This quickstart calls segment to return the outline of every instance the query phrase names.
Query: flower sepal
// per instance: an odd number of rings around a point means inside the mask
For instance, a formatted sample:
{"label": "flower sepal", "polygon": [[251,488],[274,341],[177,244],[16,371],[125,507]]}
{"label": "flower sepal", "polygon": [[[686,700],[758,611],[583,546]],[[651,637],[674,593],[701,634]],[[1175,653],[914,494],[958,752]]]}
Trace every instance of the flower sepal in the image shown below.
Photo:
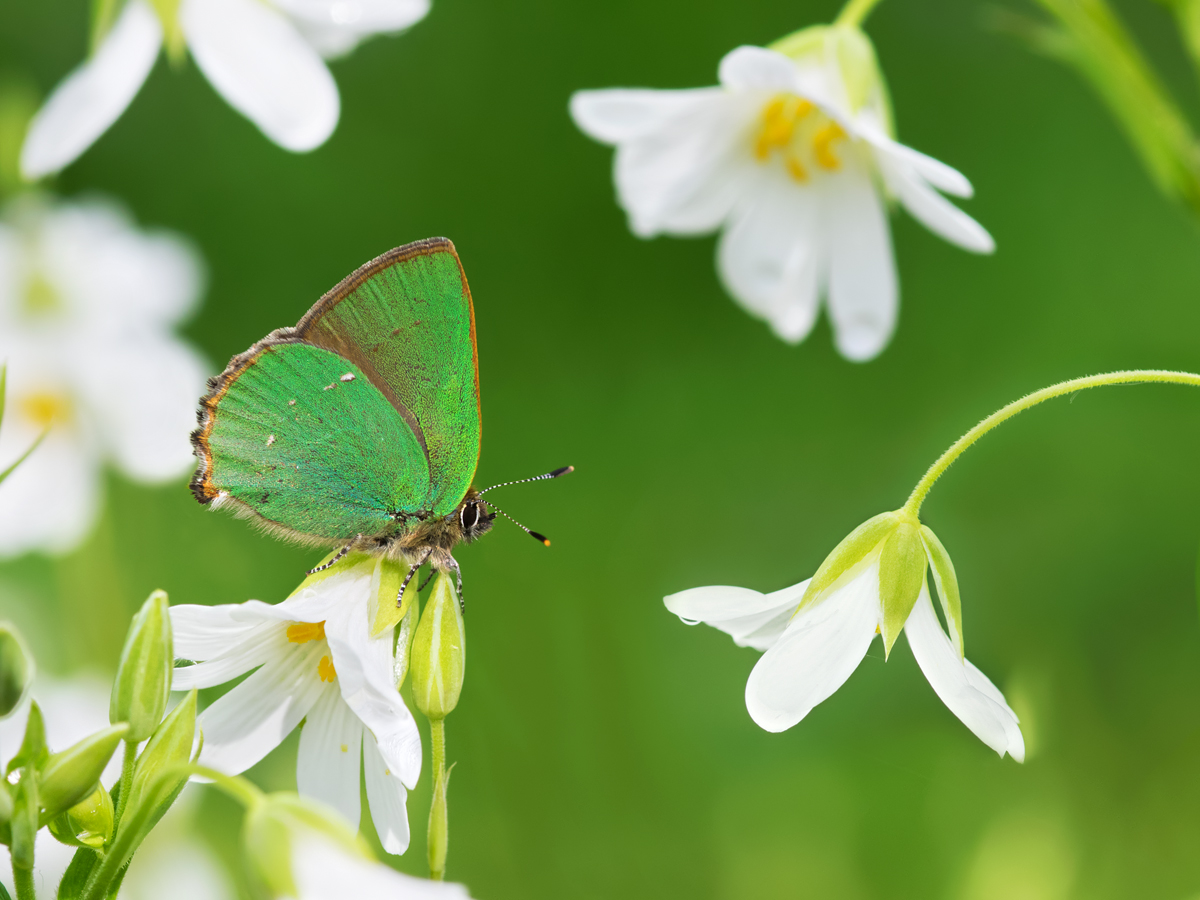
{"label": "flower sepal", "polygon": [[129,727],[124,723],[120,723],[90,735],[63,751],[50,755],[39,769],[39,793],[44,822],[66,811],[93,793],[105,768],[121,741],[127,738]]}
{"label": "flower sepal", "polygon": [[836,66],[846,93],[849,109],[853,114],[874,101],[881,104],[882,123],[889,135],[894,136],[890,98],[884,76],[871,40],[859,27],[845,25],[816,25],[793,33],[771,44],[768,48],[801,63],[819,60],[824,64]]}
{"label": "flower sepal", "polygon": [[904,627],[925,583],[926,559],[919,522],[914,515],[900,512],[896,526],[882,546],[879,558],[879,590],[882,613],[880,624],[886,659]]}
{"label": "flower sepal", "polygon": [[188,775],[167,771],[180,769],[192,760],[197,716],[197,692],[194,688],[166,717],[155,731],[136,761],[127,805],[128,817],[122,820],[139,823],[142,834],[135,839],[139,844],[172,804],[187,781]]}
{"label": "flower sepal", "polygon": [[820,602],[839,579],[852,569],[866,561],[900,524],[900,511],[892,511],[879,514],[860,524],[835,547],[821,564],[809,582],[798,606],[797,613]]}
{"label": "flower sepal", "polygon": [[245,853],[257,876],[275,897],[301,897],[293,867],[293,843],[300,832],[313,832],[330,841],[347,854],[366,860],[372,860],[369,850],[359,837],[349,829],[333,810],[316,801],[290,793],[269,794],[257,805],[248,810],[243,831]]}

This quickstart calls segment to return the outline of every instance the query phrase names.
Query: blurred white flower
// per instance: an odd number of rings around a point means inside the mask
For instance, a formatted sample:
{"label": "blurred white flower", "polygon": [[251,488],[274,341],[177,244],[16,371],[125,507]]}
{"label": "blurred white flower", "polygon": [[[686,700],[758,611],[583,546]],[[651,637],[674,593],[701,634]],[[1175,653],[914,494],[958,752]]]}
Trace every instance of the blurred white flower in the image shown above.
{"label": "blurred white flower", "polygon": [[326,578],[312,579],[281,604],[271,605],[257,601],[212,607],[193,605],[171,607],[175,652],[179,658],[199,661],[195,665],[174,669],[173,691],[216,686],[257,668],[251,676],[207,708],[198,719],[205,739],[199,763],[236,775],[259,761],[307,717],[300,739],[297,766],[298,792],[329,804],[353,824],[360,819],[360,757],[363,764],[369,809],[385,851],[396,855],[406,851],[410,836],[406,810],[407,788],[415,787],[421,768],[420,738],[416,723],[397,690],[394,671],[393,635],[390,628],[373,638],[370,633],[372,599],[380,593],[382,560],[370,559],[360,564],[332,569]]}
{"label": "blurred white flower", "polygon": [[[791,728],[842,685],[861,662],[876,635],[883,632],[886,650],[902,627],[918,665],[941,700],[975,734],[1002,757],[1006,752],[1019,762],[1024,761],[1024,744],[1017,717],[997,688],[962,653],[961,620],[954,570],[940,543],[927,528],[918,540],[919,586],[909,582],[915,597],[906,602],[893,592],[893,608],[899,608],[899,619],[893,619],[881,593],[881,560],[892,531],[873,531],[857,546],[862,555],[800,607],[812,581],[830,570],[828,560],[812,579],[767,595],[741,587],[711,586],[687,590],[664,598],[667,608],[688,624],[704,622],[732,636],[738,645],[765,651],[750,674],[745,693],[747,708],[753,720],[766,731],[777,732]],[[927,560],[932,569],[953,638],[941,626],[933,606],[924,570]],[[831,559],[871,525],[869,521],[838,546]]]}
{"label": "blurred white flower", "polygon": [[721,229],[717,264],[727,290],[752,314],[764,318],[783,341],[799,342],[809,334],[817,316],[820,297],[826,296],[837,347],[846,358],[861,362],[875,357],[889,342],[897,317],[898,287],[885,202],[894,197],[919,221],[943,238],[973,252],[991,253],[995,244],[984,229],[937,192],[969,198],[973,188],[959,172],[893,140],[886,89],[868,39],[856,28],[834,26],[809,29],[775,44],[776,50],[743,45],[726,55],[719,66],[720,87],[680,90],[620,89],[576,92],[569,106],[576,125],[594,139],[617,147],[614,175],[619,199],[635,235],[646,238],[659,234],[694,235]]}
{"label": "blurred white flower", "polygon": [[[179,798],[135,856],[120,890],[120,900],[147,900],[169,896],[181,900],[232,900],[237,895],[225,872],[202,842],[188,835],[194,813],[190,799],[194,795],[190,789]],[[47,744],[52,751],[62,750],[92,733],[109,726],[109,683],[95,675],[83,674],[67,680],[38,677],[31,692],[44,716]],[[39,896],[52,897],[77,848],[60,844],[44,829],[36,836],[34,877]],[[0,759],[9,759],[19,748],[30,708],[28,698],[10,719],[0,722]],[[110,789],[120,776],[121,755],[118,751],[107,766],[101,780]],[[0,881],[13,893],[8,849],[0,846]]]}
{"label": "blurred white flower", "polygon": [[345,54],[370,35],[401,31],[427,15],[430,0],[182,0],[178,4],[128,0],[92,56],[60,84],[31,123],[20,157],[23,176],[32,180],[60,170],[81,155],[126,109],[151,71],[163,46],[184,43],[198,67],[227,102],[257,125],[268,138],[287,150],[305,152],[322,145],[335,129],[341,108],[336,85],[322,58]]}
{"label": "blurred white flower", "polygon": [[110,203],[55,204],[44,198],[22,197],[0,219],[0,357],[8,366],[7,402],[0,437],[0,467],[12,462],[47,428],[46,440],[0,487],[0,556],[38,549],[61,553],[79,542],[93,524],[100,502],[102,464],[108,459],[130,478],[153,483],[185,474],[193,465],[189,440],[196,397],[202,392],[206,366],[194,350],[171,331],[193,308],[202,292],[202,266],[194,250],[179,237],[163,232],[141,232],[120,208]]}

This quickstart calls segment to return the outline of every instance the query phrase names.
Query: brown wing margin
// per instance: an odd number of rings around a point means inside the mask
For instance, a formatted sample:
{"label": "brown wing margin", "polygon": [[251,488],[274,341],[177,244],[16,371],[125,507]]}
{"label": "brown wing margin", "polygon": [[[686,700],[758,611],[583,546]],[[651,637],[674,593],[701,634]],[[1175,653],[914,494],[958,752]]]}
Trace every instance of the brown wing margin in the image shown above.
{"label": "brown wing margin", "polygon": [[[415,417],[399,399],[389,385],[380,377],[373,364],[354,348],[327,345],[326,341],[306,340],[313,324],[356,288],[378,272],[409,259],[438,252],[449,252],[457,263],[468,304],[476,399],[479,404],[478,356],[473,303],[461,262],[451,241],[443,237],[434,237],[397,247],[359,267],[318,300],[295,326],[276,329],[244,352],[233,357],[224,372],[207,380],[208,392],[201,399],[197,415],[198,427],[191,433],[191,442],[199,463],[189,486],[199,503],[208,504],[218,497],[220,491],[211,484],[213,461],[208,439],[214,424],[216,409],[223,395],[242,372],[251,365],[266,348],[283,343],[304,342],[335,352],[355,363],[384,395],[411,428],[429,458],[424,433]],[[482,437],[481,411],[480,418],[480,448]]]}

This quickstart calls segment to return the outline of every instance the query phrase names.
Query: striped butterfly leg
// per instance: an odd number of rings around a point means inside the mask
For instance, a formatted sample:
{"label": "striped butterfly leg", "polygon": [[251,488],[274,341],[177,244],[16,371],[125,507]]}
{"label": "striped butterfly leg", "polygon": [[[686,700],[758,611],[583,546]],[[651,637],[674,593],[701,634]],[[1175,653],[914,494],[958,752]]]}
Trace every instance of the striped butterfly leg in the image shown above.
{"label": "striped butterfly leg", "polygon": [[[399,589],[396,600],[397,607],[401,606],[405,591],[410,582],[420,568],[428,559],[432,552],[431,548],[419,562],[411,566]],[[431,572],[431,578],[433,573]]]}
{"label": "striped butterfly leg", "polygon": [[307,571],[306,574],[310,576],[320,572],[326,570],[336,564],[344,558],[357,541],[361,540],[363,534],[358,534],[354,540],[342,547],[334,557],[325,563]]}
{"label": "striped butterfly leg", "polygon": [[463,595],[462,584],[462,578],[461,569],[456,560],[452,557],[448,557],[449,564],[455,569],[456,577],[457,589],[460,607],[460,613],[465,615],[465,599]]}

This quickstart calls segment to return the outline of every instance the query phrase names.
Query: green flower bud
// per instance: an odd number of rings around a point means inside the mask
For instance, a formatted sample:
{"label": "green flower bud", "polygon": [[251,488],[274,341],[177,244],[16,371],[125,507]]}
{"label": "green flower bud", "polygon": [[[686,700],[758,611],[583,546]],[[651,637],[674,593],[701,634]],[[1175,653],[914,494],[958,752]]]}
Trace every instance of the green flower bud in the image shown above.
{"label": "green flower bud", "polygon": [[431,596],[423,611],[414,637],[411,658],[412,690],[414,701],[420,710],[431,720],[442,719],[454,709],[461,693],[465,663],[465,631],[459,603],[449,575],[442,571],[435,581]]}
{"label": "green flower bud", "polygon": [[884,544],[880,556],[880,597],[883,614],[880,629],[884,644],[886,658],[904,626],[925,582],[926,566],[925,548],[921,536],[921,527],[915,516],[903,516]]}
{"label": "green flower bud", "polygon": [[114,818],[114,807],[109,791],[98,785],[95,791],[65,812],[50,821],[48,827],[52,835],[61,843],[71,846],[87,847],[96,850],[102,849],[112,835]]}
{"label": "green flower bud", "polygon": [[19,706],[28,690],[34,676],[34,662],[19,633],[11,623],[0,621],[0,719],[6,718]]}
{"label": "green flower bud", "polygon": [[274,897],[294,897],[298,895],[292,869],[293,842],[298,833],[312,831],[342,846],[348,853],[368,860],[372,858],[364,843],[334,810],[316,801],[290,793],[274,793],[249,809],[245,822],[243,838],[246,855],[253,870]]}
{"label": "green flower bud", "polygon": [[863,560],[892,534],[900,522],[900,512],[885,512],[870,519],[860,525],[838,544],[822,563],[812,578],[799,604],[799,609],[803,609],[821,600],[828,589],[845,573]]}
{"label": "green flower bud", "polygon": [[125,722],[102,730],[78,742],[66,750],[51,755],[39,770],[39,793],[45,816],[54,817],[80,802],[94,792],[102,773],[120,742],[127,737],[129,729]]}
{"label": "green flower bud", "polygon": [[114,723],[125,722],[129,724],[127,740],[137,743],[149,738],[161,720],[167,704],[174,662],[172,638],[167,594],[161,590],[153,592],[133,618],[122,653],[110,700],[110,721]]}
{"label": "green flower bud", "polygon": [[[144,803],[163,806],[162,813],[189,777],[185,774],[165,779],[159,778],[165,769],[183,766],[190,762],[196,727],[197,692],[194,688],[171,712],[155,731],[136,761],[127,808],[131,813]],[[150,822],[156,822],[158,815],[152,815]]]}

